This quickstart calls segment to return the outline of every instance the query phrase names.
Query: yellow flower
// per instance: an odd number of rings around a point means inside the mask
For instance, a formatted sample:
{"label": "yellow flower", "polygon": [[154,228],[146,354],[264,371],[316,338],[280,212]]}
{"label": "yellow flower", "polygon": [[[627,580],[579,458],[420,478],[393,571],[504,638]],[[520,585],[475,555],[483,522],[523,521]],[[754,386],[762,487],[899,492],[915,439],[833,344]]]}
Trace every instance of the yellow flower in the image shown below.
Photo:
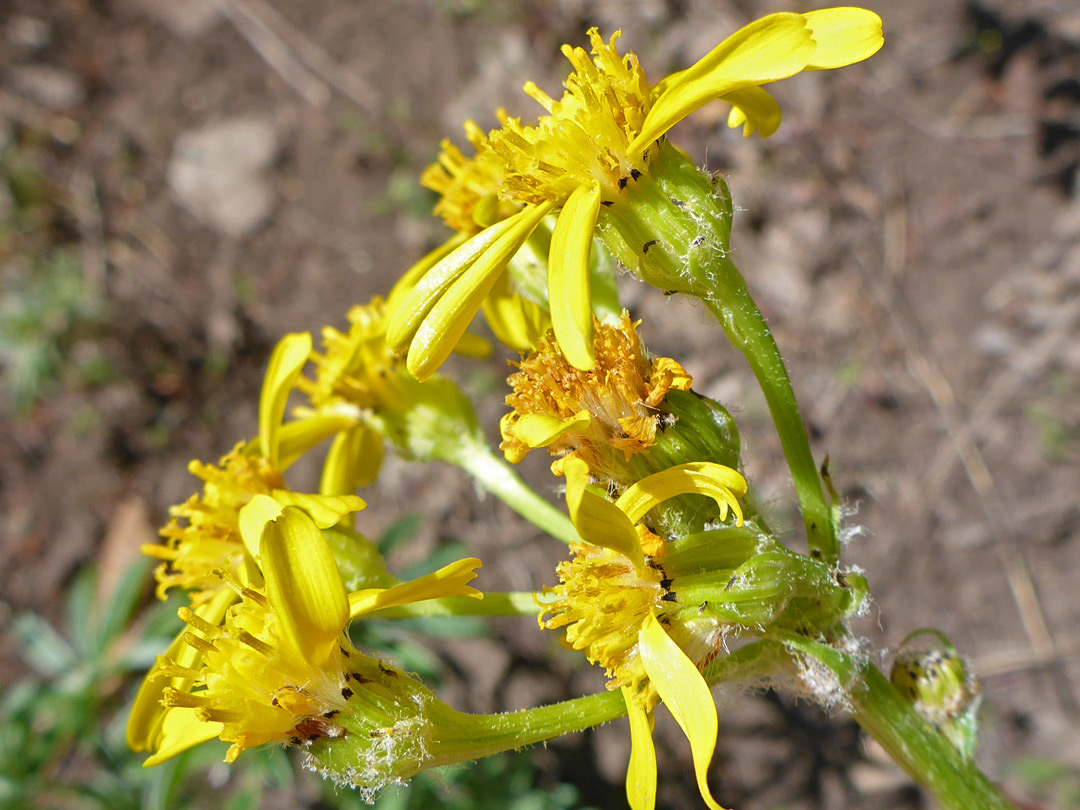
{"label": "yellow flower", "polygon": [[624,310],[619,326],[596,324],[594,334],[595,369],[582,371],[567,361],[550,332],[535,351],[517,365],[519,370],[507,379],[512,389],[505,402],[514,409],[500,421],[503,441],[500,447],[510,462],[519,463],[531,448],[547,447],[553,455],[574,454],[586,461],[593,472],[607,478],[619,478],[620,460],[625,461],[652,446],[663,417],[658,409],[670,390],[688,391],[693,379],[677,362],[669,358],[648,359],[637,333],[637,325]]}
{"label": "yellow flower", "polygon": [[654,560],[664,554],[664,541],[638,524],[654,507],[671,498],[688,494],[706,495],[716,501],[724,517],[730,508],[741,524],[742,514],[737,497],[746,494],[746,482],[735,470],[707,462],[685,464],[649,476],[628,488],[614,503],[588,489],[589,467],[583,460],[570,456],[563,465],[567,481],[567,503],[574,525],[587,544],[574,544],[575,559],[558,567],[561,584],[546,590],[539,622],[544,628],[566,628],[566,640],[573,648],[584,650],[589,660],[604,667],[609,678],[608,689],[622,689],[630,719],[632,749],[627,778],[627,795],[633,810],[651,810],[655,803],[656,769],[651,733],[653,709],[661,699],[669,708],[690,741],[699,789],[709,807],[718,809],[705,779],[717,736],[717,712],[700,669],[708,660],[693,661],[670,636],[663,624],[667,583],[662,569]]}
{"label": "yellow flower", "polygon": [[251,567],[240,533],[240,510],[257,495],[271,496],[282,505],[295,505],[307,509],[323,529],[336,524],[347,514],[364,508],[364,502],[355,496],[331,497],[293,493],[287,489],[281,472],[308,447],[352,421],[333,417],[321,417],[281,426],[287,397],[311,350],[310,336],[305,334],[287,335],[279,344],[271,358],[260,401],[260,439],[240,443],[221,459],[217,467],[194,460],[187,469],[204,482],[202,491],[170,509],[171,520],[160,532],[166,543],[141,547],[146,554],[164,561],[155,571],[158,598],[165,599],[169,589],[177,585],[193,592],[190,597],[196,605],[207,601],[225,586],[223,576],[228,574],[247,583]]}
{"label": "yellow flower", "polygon": [[[389,348],[386,341],[386,302],[377,295],[366,304],[354,306],[346,316],[349,323],[348,331],[344,333],[331,326],[322,328],[322,352],[312,351],[310,357],[315,368],[314,378],[299,376],[295,386],[308,396],[313,406],[322,413],[333,412],[336,408],[344,413],[355,413],[356,408],[366,412],[407,407],[409,394],[403,392],[399,377],[404,368],[404,360]],[[455,348],[458,352],[467,356],[484,357],[491,349],[482,338],[470,335]]]}
{"label": "yellow flower", "polygon": [[[595,30],[590,31],[593,59],[581,48],[562,47],[575,71],[566,79],[563,97],[555,101],[531,83],[524,89],[548,111],[533,127],[504,116],[501,128],[483,137],[472,127],[467,131],[478,154],[468,162],[455,150],[443,151],[443,171],[428,172],[428,181],[447,196],[439,212],[462,233],[453,249],[433,264],[393,309],[387,339],[396,350],[408,346],[408,369],[422,380],[441,365],[515,254],[548,215],[558,212],[548,256],[548,303],[556,338],[570,362],[585,371],[595,366],[592,343],[593,316],[588,271],[593,236],[618,221],[616,209],[627,185],[647,174],[658,150],[652,147],[675,124],[705,104],[718,99],[733,105],[728,124],[769,135],[779,126],[779,106],[760,86],[807,70],[837,68],[869,57],[882,46],[881,20],[871,12],[856,8],[834,8],[802,14],[771,14],[737,31],[694,65],[650,87],[633,53],[621,57],[612,40],[605,42]],[[489,187],[497,184],[498,205],[491,204]]]}
{"label": "yellow flower", "polygon": [[[468,120],[464,125],[466,136],[478,157],[469,159],[448,139],[443,140],[438,162],[428,167],[421,177],[421,184],[438,193],[440,198],[433,212],[457,232],[470,235],[515,213],[521,207],[508,200],[499,199],[498,193],[502,183],[504,171],[502,162],[488,148],[488,138],[474,121]],[[499,110],[497,114],[501,124],[508,120],[505,111]]]}
{"label": "yellow flower", "polygon": [[[468,449],[486,442],[470,402],[451,379],[440,377],[420,382],[406,370],[404,360],[392,351],[385,340],[386,304],[377,296],[367,304],[355,307],[348,313],[349,329],[345,333],[327,325],[322,331],[322,348],[310,353],[315,375],[298,377],[295,386],[307,396],[311,405],[295,409],[301,420],[334,417],[350,419],[349,426],[334,438],[324,464],[320,492],[327,494],[347,494],[374,481],[382,461],[384,438],[406,458],[460,463]],[[457,352],[479,357],[491,350],[488,342],[469,334],[456,347]]]}
{"label": "yellow flower", "polygon": [[232,762],[242,750],[267,743],[303,744],[318,738],[342,738],[351,714],[376,711],[386,714],[417,712],[408,676],[354,649],[345,631],[350,619],[383,608],[452,595],[483,597],[468,585],[480,563],[475,559],[462,560],[425,577],[390,588],[347,593],[330,547],[315,522],[303,511],[289,505],[280,510],[260,500],[250,507],[247,536],[260,535],[258,557],[265,585],[260,588],[229,580],[240,601],[225,611],[218,603],[205,610],[180,609],[188,628],[149,674],[144,689],[161,698],[162,709],[156,715],[137,700],[128,728],[128,743],[136,750],[153,749],[146,765],[158,764],[192,746],[216,737],[232,743],[225,761]]}

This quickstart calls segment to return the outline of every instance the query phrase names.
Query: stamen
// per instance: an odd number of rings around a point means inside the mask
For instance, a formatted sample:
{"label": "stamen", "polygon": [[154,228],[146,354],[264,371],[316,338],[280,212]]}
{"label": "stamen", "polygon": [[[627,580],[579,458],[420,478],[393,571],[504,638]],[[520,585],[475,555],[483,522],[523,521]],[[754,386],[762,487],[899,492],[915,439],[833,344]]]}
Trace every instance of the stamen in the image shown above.
{"label": "stamen", "polygon": [[222,634],[221,628],[210,623],[199,616],[187,607],[182,607],[178,609],[178,616],[188,625],[210,639],[217,638]]}
{"label": "stamen", "polygon": [[203,653],[208,653],[217,652],[218,650],[214,644],[191,632],[186,632],[183,638],[185,643]]}
{"label": "stamen", "polygon": [[273,646],[262,641],[247,631],[242,631],[237,635],[237,639],[241,642],[267,658],[271,658],[274,654],[275,650]]}
{"label": "stamen", "polygon": [[175,708],[201,708],[205,706],[207,702],[205,698],[200,694],[196,694],[180,691],[171,687],[167,687],[163,690],[162,697],[162,702],[164,706]]}

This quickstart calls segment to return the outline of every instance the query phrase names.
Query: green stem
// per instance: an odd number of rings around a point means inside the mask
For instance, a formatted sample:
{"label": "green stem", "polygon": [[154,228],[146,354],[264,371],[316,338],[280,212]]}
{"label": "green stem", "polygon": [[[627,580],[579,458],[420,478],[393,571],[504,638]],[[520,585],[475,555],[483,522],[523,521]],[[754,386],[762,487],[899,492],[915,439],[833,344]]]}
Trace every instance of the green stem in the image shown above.
{"label": "green stem", "polygon": [[863,673],[863,688],[854,690],[852,697],[855,719],[910,776],[932,792],[943,810],[1016,810],[1015,806],[1001,792],[977,767],[973,761],[964,759],[954,745],[942,734],[927,723],[884,675],[871,664]]}
{"label": "green stem", "polygon": [[536,594],[530,592],[486,592],[483,599],[476,599],[468,597],[445,597],[383,609],[367,614],[372,618],[395,619],[460,616],[535,616],[541,607]]}
{"label": "green stem", "polygon": [[461,453],[460,466],[468,472],[480,486],[506,503],[519,514],[544,531],[565,543],[580,542],[577,533],[569,517],[529,487],[502,458],[497,456],[485,444],[468,453]]}
{"label": "green stem", "polygon": [[830,670],[838,679],[838,685],[850,702],[854,719],[916,781],[932,793],[943,810],[1017,810],[1014,806],[978,768],[973,759],[965,758],[960,751],[947,737],[920,715],[916,709],[876,667],[827,644],[788,632],[769,633],[791,650],[814,658]]}
{"label": "green stem", "polygon": [[705,305],[716,317],[729,339],[745,356],[765,397],[791,473],[805,526],[809,548],[827,561],[836,561],[839,550],[832,515],[810,447],[807,434],[787,371],[772,333],[734,264],[724,257],[713,265],[713,277],[717,287],[717,298],[704,300]]}
{"label": "green stem", "polygon": [[378,668],[367,674],[368,679],[349,699],[350,708],[333,717],[347,732],[335,738],[321,737],[313,741],[308,749],[321,771],[369,792],[409,778],[424,770],[473,760],[547,741],[625,716],[626,706],[621,691],[605,692],[545,706],[501,714],[468,714],[456,710],[436,698],[415,680],[403,675],[387,676]]}
{"label": "green stem", "polygon": [[625,715],[626,707],[621,691],[604,692],[549,705],[501,714],[479,715],[461,713],[442,705],[439,712],[447,711],[447,716],[435,719],[442,732],[430,751],[431,759],[424,767],[436,767],[518,749],[602,724]]}

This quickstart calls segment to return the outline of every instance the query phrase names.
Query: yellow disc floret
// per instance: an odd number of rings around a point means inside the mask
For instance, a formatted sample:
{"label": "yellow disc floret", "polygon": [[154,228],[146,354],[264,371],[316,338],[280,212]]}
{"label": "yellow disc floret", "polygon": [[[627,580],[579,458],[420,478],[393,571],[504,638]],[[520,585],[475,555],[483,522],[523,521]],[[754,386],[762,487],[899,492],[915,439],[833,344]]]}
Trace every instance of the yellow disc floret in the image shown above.
{"label": "yellow disc floret", "polygon": [[170,508],[171,520],[160,532],[165,541],[163,545],[143,545],[143,552],[164,561],[155,571],[158,597],[164,599],[169,589],[177,585],[191,591],[192,602],[200,603],[223,586],[220,572],[227,571],[236,574],[244,558],[244,548],[239,529],[239,511],[257,494],[269,495],[272,491],[286,487],[281,475],[262,455],[245,452],[246,443],[240,443],[215,466],[195,460],[189,463],[189,472],[205,481],[202,493],[193,495],[185,502]]}
{"label": "yellow disc floret", "polygon": [[[498,196],[505,174],[504,164],[489,147],[488,138],[472,120],[465,122],[466,137],[475,150],[475,156],[469,159],[449,139],[442,142],[438,162],[428,167],[421,177],[421,184],[439,194],[440,198],[434,209],[435,215],[440,217],[457,232],[471,235],[491,224],[516,212],[518,207],[508,200],[500,200]],[[505,113],[499,109],[498,116],[501,123],[508,121]]]}
{"label": "yellow disc floret", "polygon": [[514,410],[502,419],[502,449],[510,462],[519,462],[531,448],[546,446],[553,455],[577,454],[601,474],[613,465],[651,447],[664,416],[657,410],[670,390],[688,390],[693,380],[677,361],[667,358],[648,358],[637,333],[637,325],[625,311],[618,326],[596,323],[594,331],[595,369],[584,371],[569,363],[551,333],[541,341],[539,349],[520,362],[508,381],[514,391],[505,400]]}
{"label": "yellow disc floret", "polygon": [[545,601],[539,620],[540,627],[547,629],[566,628],[565,637],[568,647],[584,651],[590,662],[602,666],[610,679],[607,684],[609,691],[627,685],[652,708],[656,701],[655,691],[650,688],[638,652],[638,632],[649,617],[659,609],[666,590],[662,585],[663,573],[650,565],[639,569],[623,555],[610,549],[584,544],[572,544],[574,559],[560,563],[556,570],[562,584],[543,590],[545,597],[558,597],[553,601]]}
{"label": "yellow disc floret", "polygon": [[644,168],[643,161],[631,162],[627,156],[627,146],[640,129],[650,106],[650,91],[636,54],[619,55],[614,43],[621,33],[617,32],[606,43],[595,28],[588,31],[593,55],[592,59],[584,49],[563,45],[562,52],[575,68],[564,83],[565,91],[560,100],[553,99],[531,82],[525,85],[525,91],[549,112],[534,126],[522,125],[519,119],[508,118],[501,129],[490,133],[488,146],[504,160],[505,172],[501,194],[519,203],[564,202],[578,186],[598,184],[604,196],[615,196],[631,174]]}
{"label": "yellow disc floret", "polygon": [[379,297],[374,297],[368,304],[354,306],[348,313],[349,328],[346,334],[329,325],[322,328],[323,352],[311,352],[316,371],[314,379],[299,377],[297,387],[308,395],[313,405],[318,408],[330,406],[337,402],[345,402],[364,408],[375,408],[385,392],[385,380],[391,373],[404,368],[404,361],[390,350],[385,339],[385,302]]}
{"label": "yellow disc floret", "polygon": [[241,590],[242,601],[231,610],[224,625],[219,628],[201,620],[189,610],[180,611],[189,628],[185,641],[201,653],[201,668],[185,670],[177,666],[165,667],[165,674],[192,678],[197,685],[192,691],[166,689],[162,701],[167,708],[191,708],[202,722],[223,724],[219,737],[232,744],[226,760],[232,762],[242,750],[271,742],[291,742],[295,744],[321,736],[340,737],[345,730],[333,722],[357,687],[352,679],[362,679],[349,665],[350,657],[360,657],[344,635],[329,657],[316,666],[283,643],[281,626],[264,593],[253,589]]}

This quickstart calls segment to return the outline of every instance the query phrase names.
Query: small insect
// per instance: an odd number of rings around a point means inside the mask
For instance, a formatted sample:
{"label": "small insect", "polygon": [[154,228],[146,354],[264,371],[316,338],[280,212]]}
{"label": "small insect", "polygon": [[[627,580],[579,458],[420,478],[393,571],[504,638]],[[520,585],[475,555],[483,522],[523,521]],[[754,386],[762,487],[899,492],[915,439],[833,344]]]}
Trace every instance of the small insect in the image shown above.
{"label": "small insect", "polygon": [[295,744],[302,742],[307,742],[324,737],[334,739],[345,737],[347,732],[344,727],[321,717],[310,717],[305,719],[294,728],[295,736],[290,740]]}

